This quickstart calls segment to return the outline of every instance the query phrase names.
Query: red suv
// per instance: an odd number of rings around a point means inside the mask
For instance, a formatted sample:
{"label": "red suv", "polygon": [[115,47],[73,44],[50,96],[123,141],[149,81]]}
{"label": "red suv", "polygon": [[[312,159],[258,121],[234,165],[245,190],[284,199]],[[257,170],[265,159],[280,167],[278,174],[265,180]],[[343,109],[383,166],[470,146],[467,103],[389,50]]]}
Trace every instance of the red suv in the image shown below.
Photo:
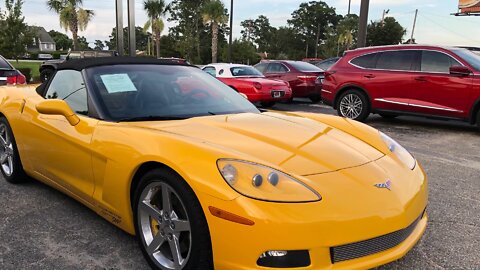
{"label": "red suv", "polygon": [[322,88],[322,98],[325,103],[332,105],[337,110],[339,115],[361,121],[366,119],[370,113],[376,113],[388,118],[404,115],[432,116],[449,119],[458,119],[480,125],[480,56],[476,55],[465,49],[430,46],[407,45],[372,47],[349,51],[333,66],[325,73]]}
{"label": "red suv", "polygon": [[289,83],[292,89],[293,97],[308,97],[312,102],[316,103],[321,100],[321,88],[320,79],[323,74],[323,70],[311,64],[300,61],[267,61],[263,61],[253,67],[263,73],[266,78],[283,80]]}

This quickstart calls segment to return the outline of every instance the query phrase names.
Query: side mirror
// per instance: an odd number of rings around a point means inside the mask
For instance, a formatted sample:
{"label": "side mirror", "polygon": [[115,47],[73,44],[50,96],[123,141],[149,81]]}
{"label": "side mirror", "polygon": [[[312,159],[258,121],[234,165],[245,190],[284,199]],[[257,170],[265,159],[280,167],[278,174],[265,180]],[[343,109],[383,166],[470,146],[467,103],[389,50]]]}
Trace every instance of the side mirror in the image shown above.
{"label": "side mirror", "polygon": [[450,66],[449,72],[451,75],[460,76],[468,76],[472,74],[472,72],[469,68],[462,66],[452,66],[451,68]]}
{"label": "side mirror", "polygon": [[72,126],[76,126],[80,121],[79,117],[74,113],[66,102],[62,100],[54,99],[48,99],[36,105],[36,109],[40,114],[53,115],[63,115]]}

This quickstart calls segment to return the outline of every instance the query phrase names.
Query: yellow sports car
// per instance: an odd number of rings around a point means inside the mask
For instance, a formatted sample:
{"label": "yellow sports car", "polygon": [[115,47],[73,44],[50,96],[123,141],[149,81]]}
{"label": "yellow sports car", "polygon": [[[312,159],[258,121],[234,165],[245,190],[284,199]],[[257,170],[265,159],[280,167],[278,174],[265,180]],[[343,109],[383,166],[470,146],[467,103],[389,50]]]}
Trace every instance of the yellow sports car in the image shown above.
{"label": "yellow sports car", "polygon": [[0,160],[2,174],[8,182],[16,184],[33,177],[73,197],[118,227],[137,237],[146,259],[153,269],[364,269],[388,263],[405,255],[421,237],[427,225],[427,179],[425,173],[411,154],[388,136],[360,123],[339,117],[304,113],[261,112],[239,94],[198,68],[164,60],[121,58],[72,60],[62,65],[48,82],[38,87],[13,85],[0,87]]}

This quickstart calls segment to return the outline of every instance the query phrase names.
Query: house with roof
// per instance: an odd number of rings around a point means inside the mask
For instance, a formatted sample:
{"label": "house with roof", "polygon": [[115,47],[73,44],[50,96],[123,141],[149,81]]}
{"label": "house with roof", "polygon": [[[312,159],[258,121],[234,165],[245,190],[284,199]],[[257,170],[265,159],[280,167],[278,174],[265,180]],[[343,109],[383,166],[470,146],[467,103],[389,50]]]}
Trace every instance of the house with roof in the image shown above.
{"label": "house with roof", "polygon": [[43,27],[32,26],[30,27],[34,37],[32,44],[28,47],[28,51],[31,52],[41,53],[42,52],[52,52],[56,51],[56,44],[52,37],[50,35]]}

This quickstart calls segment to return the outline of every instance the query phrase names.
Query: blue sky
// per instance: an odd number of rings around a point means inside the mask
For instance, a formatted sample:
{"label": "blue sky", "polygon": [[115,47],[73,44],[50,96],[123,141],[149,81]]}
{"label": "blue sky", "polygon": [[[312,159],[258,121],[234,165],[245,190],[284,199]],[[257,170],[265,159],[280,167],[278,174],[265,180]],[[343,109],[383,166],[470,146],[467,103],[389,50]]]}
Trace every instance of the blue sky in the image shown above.
{"label": "blue sky", "polygon": [[[415,9],[419,9],[419,13],[415,35],[417,42],[422,43],[444,45],[461,45],[480,46],[480,17],[456,17],[449,15],[457,10],[457,1],[453,0],[448,1],[442,0],[370,0],[369,20],[379,20],[384,9],[390,9],[389,16],[395,17],[407,30],[406,40],[410,37]],[[277,26],[285,25],[291,14],[304,1],[300,0],[234,0],[235,5],[234,30],[235,36],[240,36],[240,21],[250,18],[255,18],[259,15],[265,15],[270,18],[272,25]],[[115,0],[84,0],[84,7],[96,10],[96,16],[86,31],[80,34],[86,36],[88,41],[92,42],[97,39],[106,40],[115,24]],[[32,25],[44,26],[48,30],[53,29],[62,31],[59,26],[57,15],[47,9],[45,4],[47,0],[24,0],[24,14],[28,23]],[[326,0],[327,4],[336,8],[338,14],[347,14],[348,0]],[[136,25],[144,25],[146,17],[142,9],[143,0],[135,0],[137,8],[136,13]],[[360,0],[352,0],[352,13],[359,13]],[[0,9],[4,9],[4,1],[0,0]],[[230,0],[223,0],[228,8],[230,5]],[[172,25],[168,22],[167,27]]]}

